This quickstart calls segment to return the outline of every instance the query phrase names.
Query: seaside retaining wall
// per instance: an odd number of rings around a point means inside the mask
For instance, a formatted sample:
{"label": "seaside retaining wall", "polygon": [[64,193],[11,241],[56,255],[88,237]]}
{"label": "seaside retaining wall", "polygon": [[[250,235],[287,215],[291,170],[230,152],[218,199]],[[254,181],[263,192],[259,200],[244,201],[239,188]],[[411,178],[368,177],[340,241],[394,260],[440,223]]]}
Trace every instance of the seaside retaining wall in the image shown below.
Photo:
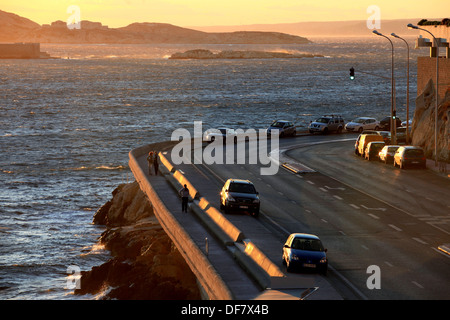
{"label": "seaside retaining wall", "polygon": [[200,249],[185,230],[167,208],[153,188],[148,179],[145,173],[139,165],[137,158],[147,153],[152,148],[149,146],[145,146],[132,150],[129,154],[129,165],[137,182],[138,182],[142,191],[146,194],[153,206],[155,215],[163,228],[175,244],[185,260],[197,278],[200,284],[210,299],[217,300],[232,300],[233,296],[226,285],[213,267],[209,262]]}
{"label": "seaside retaining wall", "polygon": [[0,44],[0,59],[36,59],[40,58],[40,43],[16,43],[14,44]]}

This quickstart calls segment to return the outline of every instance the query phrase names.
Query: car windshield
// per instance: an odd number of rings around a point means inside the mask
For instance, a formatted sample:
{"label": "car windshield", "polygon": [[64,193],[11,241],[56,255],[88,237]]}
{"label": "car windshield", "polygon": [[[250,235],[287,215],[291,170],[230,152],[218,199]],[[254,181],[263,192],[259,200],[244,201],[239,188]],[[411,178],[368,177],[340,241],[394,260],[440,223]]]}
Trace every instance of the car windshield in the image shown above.
{"label": "car windshield", "polygon": [[240,183],[232,183],[231,185],[230,183],[229,190],[231,192],[244,193],[248,193],[255,194],[256,192],[254,187],[252,184]]}
{"label": "car windshield", "polygon": [[283,122],[275,122],[270,126],[275,127],[281,128],[283,127],[285,123]]}
{"label": "car windshield", "polygon": [[411,150],[406,150],[405,155],[409,156],[418,157],[423,157],[424,155],[424,154],[423,150],[419,149],[409,149]]}
{"label": "car windshield", "polygon": [[388,152],[394,152],[400,147],[388,147]]}
{"label": "car windshield", "polygon": [[303,238],[298,238],[298,237],[293,240],[291,248],[294,249],[309,251],[324,251],[323,245],[322,244],[320,240],[315,239]]}
{"label": "car windshield", "polygon": [[358,118],[352,121],[355,123],[362,123],[367,119],[362,118]]}
{"label": "car windshield", "polygon": [[328,118],[320,118],[318,119],[314,122],[323,123],[327,123],[331,120]]}

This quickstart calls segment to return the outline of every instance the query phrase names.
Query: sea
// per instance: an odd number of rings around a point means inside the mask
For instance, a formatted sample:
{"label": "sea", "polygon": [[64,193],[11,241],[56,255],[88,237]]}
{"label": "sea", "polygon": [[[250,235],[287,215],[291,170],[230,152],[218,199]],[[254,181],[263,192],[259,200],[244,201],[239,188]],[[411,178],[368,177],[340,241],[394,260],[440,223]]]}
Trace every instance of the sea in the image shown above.
{"label": "sea", "polygon": [[[128,166],[128,151],[146,144],[170,140],[173,130],[184,128],[193,132],[193,121],[202,121],[203,129],[222,127],[263,129],[276,119],[292,120],[302,130],[307,128],[309,122],[324,114],[340,114],[347,122],[358,116],[372,116],[380,119],[390,114],[392,50],[389,41],[370,35],[366,37],[328,38],[310,38],[314,43],[294,45],[178,45],[42,44],[40,49],[60,59],[36,60],[0,60],[0,300],[58,300],[99,299],[98,295],[74,296],[75,277],[82,271],[86,271],[107,261],[111,256],[97,241],[105,227],[92,224],[93,214],[112,197],[111,193],[119,184],[135,181]],[[313,53],[324,57],[296,59],[168,60],[171,54],[192,49],[206,49],[216,52],[224,50],[257,50],[293,53]],[[405,119],[407,102],[407,51],[404,42],[394,40],[395,99],[398,118]],[[415,111],[417,55],[428,55],[423,50],[414,50],[414,38],[409,38],[410,52],[410,119]],[[355,79],[350,81],[349,70],[355,68]]]}

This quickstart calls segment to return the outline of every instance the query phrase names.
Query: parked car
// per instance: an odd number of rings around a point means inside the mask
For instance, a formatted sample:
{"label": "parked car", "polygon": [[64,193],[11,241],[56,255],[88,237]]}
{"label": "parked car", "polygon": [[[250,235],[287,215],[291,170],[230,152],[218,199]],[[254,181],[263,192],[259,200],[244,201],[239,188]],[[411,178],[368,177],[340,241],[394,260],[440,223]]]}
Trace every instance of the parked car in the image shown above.
{"label": "parked car", "polygon": [[394,166],[398,166],[402,169],[406,169],[406,167],[417,166],[421,168],[426,168],[426,158],[423,149],[419,147],[415,146],[400,146],[396,151],[394,155],[394,160],[393,162]]}
{"label": "parked car", "polygon": [[248,180],[236,179],[228,179],[225,183],[220,193],[220,208],[226,212],[224,213],[228,213],[232,210],[241,210],[249,212],[253,214],[253,216],[258,216],[260,208],[260,201],[258,193],[255,188],[252,182]]}
{"label": "parked car", "polygon": [[358,147],[355,150],[355,154],[359,155],[363,157],[364,157],[365,153],[365,150],[368,143],[374,141],[379,141],[384,142],[383,137],[379,135],[375,134],[361,134],[359,138],[358,143],[357,147],[355,143],[355,148]]}
{"label": "parked car", "polygon": [[372,141],[367,144],[365,151],[364,158],[370,161],[375,159],[379,159],[379,153],[383,148],[385,146],[385,142],[383,141]]}
{"label": "parked car", "polygon": [[[407,122],[406,119],[405,121],[401,122],[401,126],[404,127],[402,126],[406,126]],[[409,126],[413,125],[412,124],[412,119],[409,119],[408,122]]]}
{"label": "parked car", "polygon": [[204,141],[208,141],[211,142],[215,141],[218,137],[222,137],[224,143],[227,139],[233,139],[234,142],[238,141],[237,140],[237,134],[235,130],[233,129],[227,128],[221,127],[223,128],[213,129],[208,129],[205,133]]}
{"label": "parked car", "polygon": [[386,144],[390,144],[391,142],[391,133],[388,131],[377,131],[377,134],[383,137],[383,139]]}
{"label": "parked car", "polygon": [[284,120],[277,120],[272,123],[267,130],[267,135],[271,135],[271,131],[275,129],[279,129],[279,135],[280,137],[291,136],[295,136],[296,134],[296,128],[292,122]]}
{"label": "parked car", "polygon": [[310,133],[315,133],[317,132],[325,134],[332,132],[336,132],[340,133],[343,129],[345,124],[343,119],[341,116],[335,115],[325,115],[321,117],[310,123],[308,128]]}
{"label": "parked car", "polygon": [[[390,123],[391,117],[390,116],[383,118],[380,122],[380,129],[384,130],[385,131],[390,131]],[[401,121],[397,116],[396,118],[396,127],[400,127],[402,122]]]}
{"label": "parked car", "polygon": [[364,129],[365,130],[378,130],[379,128],[379,123],[375,118],[365,117],[359,117],[349,122],[345,125],[345,129],[348,131],[353,132],[357,132],[362,133]]}
{"label": "parked car", "polygon": [[385,145],[381,151],[379,153],[379,160],[385,163],[389,163],[393,162],[395,151],[401,146],[395,145]]}
{"label": "parked car", "polygon": [[288,272],[290,272],[297,268],[317,271],[323,274],[327,273],[328,262],[326,253],[327,249],[324,248],[320,239],[316,235],[301,233],[293,233],[288,238],[283,246],[282,261],[286,266]]}
{"label": "parked car", "polygon": [[[397,142],[406,142],[406,127],[400,127],[396,128],[396,136]],[[410,138],[411,136],[411,127],[410,125],[408,129],[409,135]]]}

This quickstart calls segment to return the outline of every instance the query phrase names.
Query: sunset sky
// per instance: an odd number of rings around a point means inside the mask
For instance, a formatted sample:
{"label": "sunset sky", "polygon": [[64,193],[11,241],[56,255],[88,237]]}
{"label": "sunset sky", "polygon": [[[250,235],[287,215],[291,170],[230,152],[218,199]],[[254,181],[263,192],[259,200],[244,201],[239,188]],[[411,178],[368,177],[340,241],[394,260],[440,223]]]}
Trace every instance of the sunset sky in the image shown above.
{"label": "sunset sky", "polygon": [[368,6],[375,5],[380,8],[381,19],[422,18],[443,18],[442,13],[450,14],[450,1],[446,0],[411,1],[375,0],[325,0],[319,1],[289,0],[123,0],[0,0],[0,10],[11,12],[30,19],[40,24],[50,23],[57,20],[67,21],[70,15],[67,10],[70,5],[77,5],[80,9],[81,19],[100,22],[111,27],[122,27],[134,22],[154,22],[169,23],[180,26],[204,26],[285,23],[311,21],[326,21],[367,20],[372,13],[367,13]]}

